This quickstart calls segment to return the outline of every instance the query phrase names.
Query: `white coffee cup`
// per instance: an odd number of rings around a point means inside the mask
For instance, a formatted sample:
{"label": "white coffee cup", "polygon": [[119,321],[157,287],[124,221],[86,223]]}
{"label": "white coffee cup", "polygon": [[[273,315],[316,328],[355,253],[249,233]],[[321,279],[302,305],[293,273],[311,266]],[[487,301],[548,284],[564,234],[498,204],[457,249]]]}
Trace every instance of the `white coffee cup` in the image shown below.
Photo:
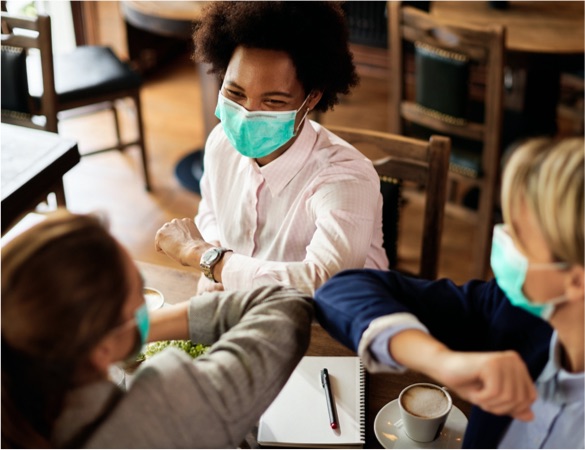
{"label": "white coffee cup", "polygon": [[143,292],[144,297],[148,310],[152,311],[161,308],[164,304],[164,295],[158,290],[154,288],[150,287],[144,287]]}
{"label": "white coffee cup", "polygon": [[435,440],[441,432],[449,414],[452,408],[452,399],[446,389],[430,383],[418,383],[408,386],[401,391],[398,402],[403,423],[406,434],[413,440],[419,442],[429,442]]}

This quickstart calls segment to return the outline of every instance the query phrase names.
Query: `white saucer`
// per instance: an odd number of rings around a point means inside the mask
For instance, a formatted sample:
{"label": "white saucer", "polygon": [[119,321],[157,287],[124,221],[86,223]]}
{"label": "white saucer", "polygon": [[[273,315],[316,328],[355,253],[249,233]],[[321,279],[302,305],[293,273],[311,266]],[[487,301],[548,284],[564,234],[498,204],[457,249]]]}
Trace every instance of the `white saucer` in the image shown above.
{"label": "white saucer", "polygon": [[422,443],[411,440],[406,434],[403,428],[394,424],[400,419],[400,413],[397,398],[384,406],[378,413],[375,419],[374,426],[375,435],[382,446],[387,449],[456,449],[461,448],[463,437],[468,421],[466,417],[459,408],[457,408],[454,404],[445,425],[438,438],[432,442]]}

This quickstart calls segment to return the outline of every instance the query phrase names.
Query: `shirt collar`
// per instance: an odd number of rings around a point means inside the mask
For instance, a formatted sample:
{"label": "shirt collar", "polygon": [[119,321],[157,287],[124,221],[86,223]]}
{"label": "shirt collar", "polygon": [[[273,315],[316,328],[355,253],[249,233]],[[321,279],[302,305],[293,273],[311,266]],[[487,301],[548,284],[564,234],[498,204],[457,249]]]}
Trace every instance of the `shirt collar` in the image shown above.
{"label": "shirt collar", "polygon": [[300,134],[294,143],[281,155],[276,159],[268,164],[259,168],[272,195],[275,196],[284,189],[289,182],[293,179],[305,164],[312,152],[317,138],[317,134],[310,120],[306,120]]}
{"label": "shirt collar", "polygon": [[561,356],[562,348],[556,330],[552,335],[549,353],[549,359],[541,374],[538,378],[536,384],[540,395],[545,399],[558,404],[565,404],[577,398],[582,399],[585,393],[585,372],[571,373],[562,368],[561,363]]}

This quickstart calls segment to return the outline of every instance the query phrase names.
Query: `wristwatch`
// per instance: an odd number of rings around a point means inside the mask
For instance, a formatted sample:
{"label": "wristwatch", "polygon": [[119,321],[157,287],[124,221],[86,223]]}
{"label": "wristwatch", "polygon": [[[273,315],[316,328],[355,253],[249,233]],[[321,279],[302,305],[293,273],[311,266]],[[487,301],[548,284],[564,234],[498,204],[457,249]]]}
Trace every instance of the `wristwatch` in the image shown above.
{"label": "wristwatch", "polygon": [[218,282],[216,281],[213,275],[213,270],[214,266],[218,263],[226,252],[232,252],[233,250],[221,247],[213,247],[204,252],[201,257],[200,262],[200,268],[202,272],[206,277],[214,282]]}

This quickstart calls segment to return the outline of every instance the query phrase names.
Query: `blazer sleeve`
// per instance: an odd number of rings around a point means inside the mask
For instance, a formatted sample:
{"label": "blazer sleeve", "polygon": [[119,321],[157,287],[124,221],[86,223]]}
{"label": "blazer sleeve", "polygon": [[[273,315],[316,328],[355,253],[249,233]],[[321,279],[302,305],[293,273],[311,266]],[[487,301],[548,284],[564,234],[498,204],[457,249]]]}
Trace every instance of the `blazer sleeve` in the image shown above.
{"label": "blazer sleeve", "polygon": [[[410,313],[426,326],[432,335],[453,350],[470,351],[516,350],[525,361],[532,378],[536,379],[546,364],[552,329],[548,323],[512,305],[494,281],[471,281],[459,287],[449,280],[428,281],[411,278],[392,271],[378,271],[365,269],[341,272],[328,281],[315,295],[317,320],[334,337],[357,352],[363,334],[373,320],[383,316]],[[477,407],[473,407],[463,444],[463,448],[496,448],[511,419],[509,416],[497,416],[486,412]]]}
{"label": "blazer sleeve", "polygon": [[399,313],[410,313],[426,326],[432,335],[453,350],[466,351],[490,351],[512,349],[527,357],[546,351],[552,330],[546,322],[511,305],[494,280],[488,282],[475,280],[459,286],[447,279],[428,281],[405,276],[395,271],[381,271],[365,269],[340,272],[316,292],[316,316],[320,323],[334,337],[345,345],[357,352],[363,334],[373,320],[383,316]]}
{"label": "blazer sleeve", "polygon": [[212,432],[206,435],[208,441],[200,440],[198,444],[208,448],[225,445],[224,437],[229,436],[232,445],[238,445],[243,437],[254,425],[282,388],[307,349],[310,337],[310,326],[313,315],[312,299],[293,289],[277,286],[267,286],[250,291],[237,291],[209,293],[192,298],[189,312],[191,341],[212,344],[207,354],[196,359],[191,367],[194,379],[206,396],[205,413],[210,427],[221,423],[224,430],[215,442]]}

